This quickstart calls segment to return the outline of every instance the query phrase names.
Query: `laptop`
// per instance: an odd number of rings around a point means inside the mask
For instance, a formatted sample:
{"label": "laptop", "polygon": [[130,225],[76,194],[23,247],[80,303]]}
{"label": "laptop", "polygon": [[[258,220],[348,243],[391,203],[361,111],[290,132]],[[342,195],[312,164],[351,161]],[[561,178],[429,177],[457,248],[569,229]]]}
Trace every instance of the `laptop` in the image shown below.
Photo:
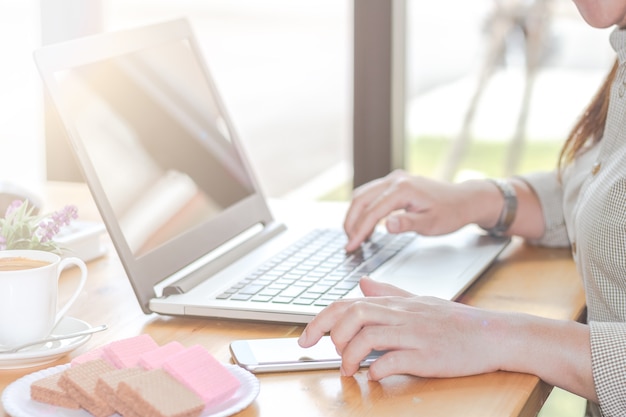
{"label": "laptop", "polygon": [[[133,29],[104,33],[44,47],[35,52],[35,62],[65,128],[70,143],[142,310],[146,313],[199,316],[305,324],[335,298],[359,296],[358,278],[365,275],[397,285],[414,293],[454,299],[488,268],[510,240],[489,236],[473,225],[447,235],[430,238],[413,234],[394,235],[379,231],[355,253],[344,252],[345,237],[340,228],[347,205],[312,203],[306,207],[289,208],[289,202],[271,202],[264,195],[244,149],[229,118],[187,19],[181,19]],[[289,221],[274,215],[276,203],[281,203]]]}

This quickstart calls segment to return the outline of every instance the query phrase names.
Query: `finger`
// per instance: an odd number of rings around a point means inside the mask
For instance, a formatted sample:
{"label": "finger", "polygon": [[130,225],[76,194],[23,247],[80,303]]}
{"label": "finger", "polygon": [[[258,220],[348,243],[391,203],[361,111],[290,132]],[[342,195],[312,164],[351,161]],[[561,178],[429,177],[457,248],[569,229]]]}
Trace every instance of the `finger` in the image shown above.
{"label": "finger", "polygon": [[353,303],[357,300],[339,300],[326,307],[311,320],[307,325],[300,336],[298,342],[301,347],[310,347],[317,343],[320,339],[323,336],[331,330],[333,326],[350,306]]}
{"label": "finger", "polygon": [[428,211],[416,212],[405,212],[394,214],[388,217],[385,225],[388,232],[396,234],[412,231],[425,235],[439,234],[438,229],[442,229],[434,214]]}
{"label": "finger", "polygon": [[400,296],[409,297],[415,295],[407,291],[399,288],[390,284],[378,282],[368,277],[362,277],[359,283],[361,290],[365,296]]}
{"label": "finger", "polygon": [[459,222],[449,220],[443,221],[439,218],[440,214],[434,211],[428,210],[424,210],[419,212],[411,212],[407,211],[389,216],[386,222],[387,232],[394,233],[401,233],[410,231],[414,231],[423,235],[438,235],[451,232],[458,229],[460,226]]}
{"label": "finger", "polygon": [[[396,326],[402,323],[405,319],[405,313],[400,309],[389,308],[386,304],[391,298],[375,298],[371,300],[367,299],[354,302],[345,312],[330,330],[330,336],[338,352],[343,356],[346,348],[351,345],[354,339],[362,340],[358,345],[356,352],[365,353],[359,358],[352,357],[352,362],[365,356],[370,350],[374,348],[375,337],[363,340],[363,337],[368,335],[373,331],[368,327],[372,327],[377,329],[381,326]],[[353,345],[351,348],[354,353],[355,349]],[[363,330],[364,334],[360,334]]]}
{"label": "finger", "polygon": [[399,192],[397,187],[390,186],[369,203],[361,212],[359,217],[355,219],[351,227],[345,229],[348,237],[348,242],[346,246],[346,251],[352,251],[357,249],[361,243],[369,237],[376,226],[381,220],[393,212],[399,210],[404,210],[408,204],[407,196],[403,193]]}
{"label": "finger", "polygon": [[348,238],[346,249],[349,252],[356,250],[371,234],[380,219],[369,215],[372,205],[376,205],[380,196],[388,186],[385,182],[381,181],[377,183],[370,185],[367,190],[355,195],[346,215],[343,226]]}
{"label": "finger", "polygon": [[491,368],[482,366],[481,361],[471,362],[466,361],[461,365],[453,359],[448,358],[434,357],[430,354],[423,352],[418,349],[403,349],[387,352],[372,363],[368,371],[368,379],[374,381],[378,381],[388,376],[401,374],[405,374],[429,378],[435,377],[439,378],[450,377],[457,377],[489,372],[494,370]]}
{"label": "finger", "polygon": [[393,314],[398,316],[399,320],[394,321],[390,320],[385,324],[379,324],[365,327],[356,334],[344,348],[341,353],[342,359],[342,375],[349,376],[358,371],[361,363],[373,350],[382,351],[402,351],[415,348],[419,343],[408,330],[406,326],[399,323],[406,321],[406,315],[393,309],[389,309]]}
{"label": "finger", "polygon": [[394,182],[401,178],[406,177],[409,175],[402,170],[395,170],[384,177],[371,181],[357,188],[353,192],[351,207],[348,210],[344,223],[344,228],[347,230],[352,230],[355,224],[361,216],[361,212],[379,195]]}
{"label": "finger", "polygon": [[425,362],[425,358],[420,357],[419,352],[414,350],[394,350],[386,353],[373,362],[370,366],[368,372],[368,379],[374,381],[378,381],[388,376],[402,374],[409,374],[424,377],[432,376],[425,369],[421,369],[419,364]]}
{"label": "finger", "polygon": [[425,232],[429,226],[431,226],[433,222],[433,216],[426,212],[421,212],[417,213],[411,212],[403,212],[395,214],[389,216],[386,221],[386,227],[388,232],[396,234],[411,231],[416,231],[422,234],[429,234]]}
{"label": "finger", "polygon": [[370,203],[374,199],[387,187],[386,183],[388,179],[382,178],[373,181],[355,189],[353,192],[352,201],[346,215],[344,222],[344,228],[347,230],[352,230],[356,221],[360,218],[362,212]]}
{"label": "finger", "polygon": [[[304,329],[298,340],[299,345],[303,347],[310,347],[317,343],[322,336],[339,328],[350,328],[355,332],[363,326],[376,322],[385,323],[384,310],[395,309],[399,311],[404,309],[409,312],[415,302],[408,298],[409,293],[387,284],[372,282],[373,291],[390,291],[395,295],[358,298],[359,299],[345,299],[336,301],[317,314]],[[378,306],[380,317],[376,317],[376,312],[366,314],[360,310],[366,310],[368,305]],[[346,338],[342,336],[340,346],[335,345],[341,350],[345,344]],[[359,323],[354,323],[359,317],[364,320]],[[342,335],[341,331],[336,331],[335,335]]]}

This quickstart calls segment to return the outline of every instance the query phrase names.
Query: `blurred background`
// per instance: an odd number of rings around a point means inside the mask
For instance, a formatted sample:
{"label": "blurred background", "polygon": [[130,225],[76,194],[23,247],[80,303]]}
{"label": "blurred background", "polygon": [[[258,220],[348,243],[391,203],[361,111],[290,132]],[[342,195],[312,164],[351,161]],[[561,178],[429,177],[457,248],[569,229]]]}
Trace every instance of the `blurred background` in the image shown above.
{"label": "blurred background", "polygon": [[[36,184],[46,179],[76,179],[78,174],[61,132],[54,130],[54,113],[44,124],[42,87],[32,60],[32,51],[41,45],[85,34],[140,25],[180,17],[188,17],[195,28],[209,66],[268,196],[301,196],[307,198],[348,198],[352,180],[353,42],[353,3],[345,0],[188,0],[173,2],[162,0],[113,0],[84,2],[79,0],[4,0],[0,5],[0,19],[2,62],[0,69],[0,178]],[[557,152],[571,125],[601,81],[613,60],[606,30],[590,29],[580,18],[570,0],[475,0],[442,0],[435,3],[418,0],[407,0],[403,7],[404,38],[398,42],[404,48],[403,95],[403,122],[404,155],[400,164],[413,172],[458,180],[470,176],[496,176],[554,167]],[[530,77],[528,69],[528,31],[541,34],[533,47],[538,60]],[[541,3],[544,8],[534,12],[531,6]]]}
{"label": "blurred background", "polygon": [[[92,0],[3,0],[0,4],[0,179],[37,189],[47,180],[81,180],[62,133],[47,106],[31,52],[42,45],[88,34],[183,17],[189,17],[233,121],[267,195],[274,197],[348,200],[353,183],[354,10],[356,2],[342,0]],[[608,71],[615,57],[608,43],[609,30],[592,29],[582,21],[570,0],[441,0],[429,3],[423,0],[392,1],[401,12],[394,17],[403,30],[393,32],[394,53],[400,53],[400,67],[392,71],[402,89],[393,111],[400,121],[401,157],[391,165],[416,173],[458,181],[467,177],[498,176],[554,168],[559,150],[572,125]],[[545,416],[582,415],[582,400],[557,391],[541,414]]]}

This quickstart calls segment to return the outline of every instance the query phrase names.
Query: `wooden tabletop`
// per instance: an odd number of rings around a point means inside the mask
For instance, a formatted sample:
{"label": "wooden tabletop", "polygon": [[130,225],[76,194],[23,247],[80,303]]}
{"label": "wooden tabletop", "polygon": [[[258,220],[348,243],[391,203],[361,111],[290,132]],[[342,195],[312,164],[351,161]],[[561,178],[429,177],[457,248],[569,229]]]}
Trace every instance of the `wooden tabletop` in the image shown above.
{"label": "wooden tabletop", "polygon": [[[364,370],[351,377],[341,377],[337,371],[307,371],[259,375],[261,393],[250,406],[236,415],[241,417],[272,416],[326,417],[331,416],[458,416],[535,416],[552,389],[533,375],[501,372],[463,378],[429,379],[406,376],[387,377],[380,382],[368,382]],[[198,343],[204,346],[222,362],[231,362],[228,346],[233,339],[298,336],[303,329],[301,325],[274,324],[200,318],[167,317],[143,314],[113,248],[106,239],[107,255],[90,262],[88,284],[68,314],[94,325],[107,324],[110,329],[93,335],[87,343],[56,361],[45,365],[15,370],[0,370],[0,391],[22,376],[52,366],[66,363],[73,357],[114,340],[148,332],[160,345],[175,340],[187,346]],[[585,304],[583,288],[568,250],[530,247],[515,239],[497,261],[461,298],[460,302],[491,309],[520,311],[553,318],[578,320],[584,315]],[[70,203],[78,204],[80,217],[84,219],[99,219],[98,214],[84,184],[50,183],[46,200],[51,211]],[[77,276],[77,270],[67,270],[61,278],[61,294],[69,294]],[[0,416],[8,416],[1,408]]]}

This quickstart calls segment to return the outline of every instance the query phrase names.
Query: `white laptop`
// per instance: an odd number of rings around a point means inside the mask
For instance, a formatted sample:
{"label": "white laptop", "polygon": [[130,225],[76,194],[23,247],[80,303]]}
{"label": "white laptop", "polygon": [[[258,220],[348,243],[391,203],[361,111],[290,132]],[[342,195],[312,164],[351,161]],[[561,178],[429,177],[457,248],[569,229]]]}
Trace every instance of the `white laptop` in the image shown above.
{"label": "white laptop", "polygon": [[[305,323],[336,298],[359,296],[358,279],[364,274],[395,284],[415,293],[452,299],[460,295],[497,257],[509,240],[490,237],[472,225],[452,234],[438,237],[379,234],[391,247],[373,239],[353,254],[343,252],[345,237],[340,229],[346,205],[324,217],[316,207],[299,217],[300,210],[291,213],[289,225],[275,218],[255,176],[210,75],[188,22],[183,19],[135,29],[101,34],[45,47],[35,52],[36,63],[62,121],[75,154],[143,311],[169,315],[185,315],[298,323]],[[303,240],[318,240],[318,247],[310,250]],[[357,263],[363,258],[367,258],[365,266]],[[314,258],[305,260],[302,251]]]}

